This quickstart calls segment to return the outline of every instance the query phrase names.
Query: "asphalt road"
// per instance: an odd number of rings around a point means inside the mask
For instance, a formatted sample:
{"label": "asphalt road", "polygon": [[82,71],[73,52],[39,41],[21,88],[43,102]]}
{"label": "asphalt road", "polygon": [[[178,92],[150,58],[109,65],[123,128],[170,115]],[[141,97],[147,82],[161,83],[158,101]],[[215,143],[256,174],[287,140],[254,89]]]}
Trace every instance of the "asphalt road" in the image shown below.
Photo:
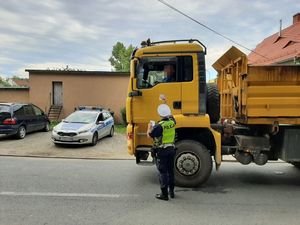
{"label": "asphalt road", "polygon": [[262,167],[254,165],[246,166],[231,162],[223,163],[219,171],[213,173],[210,179],[204,186],[192,189],[176,187],[176,198],[167,202],[156,200],[153,196],[159,189],[156,171],[154,167],[148,166],[137,166],[133,160],[81,160],[22,158],[0,157],[0,224],[6,225],[65,224],[156,224],[171,225],[208,224],[234,225],[249,224],[279,225],[288,224],[299,224],[300,218],[300,171],[287,163],[270,163]]}

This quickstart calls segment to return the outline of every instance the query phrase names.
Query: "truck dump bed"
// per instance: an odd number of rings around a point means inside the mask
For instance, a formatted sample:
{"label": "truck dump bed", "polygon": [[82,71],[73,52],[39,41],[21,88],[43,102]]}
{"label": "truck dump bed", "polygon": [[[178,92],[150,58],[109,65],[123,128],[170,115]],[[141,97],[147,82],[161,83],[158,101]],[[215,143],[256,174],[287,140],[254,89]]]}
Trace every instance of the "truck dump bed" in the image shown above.
{"label": "truck dump bed", "polygon": [[263,66],[251,66],[247,65],[247,56],[235,47],[232,47],[219,59],[215,62],[213,66],[218,72],[217,82],[220,94],[221,108],[221,118],[232,118],[244,124],[300,124],[300,66],[277,65]]}

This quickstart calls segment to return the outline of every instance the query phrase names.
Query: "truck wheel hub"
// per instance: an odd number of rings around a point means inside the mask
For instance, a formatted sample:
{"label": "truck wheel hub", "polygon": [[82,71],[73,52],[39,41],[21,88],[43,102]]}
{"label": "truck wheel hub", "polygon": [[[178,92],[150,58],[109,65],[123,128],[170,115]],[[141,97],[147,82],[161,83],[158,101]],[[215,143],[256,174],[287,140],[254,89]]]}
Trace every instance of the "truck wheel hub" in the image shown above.
{"label": "truck wheel hub", "polygon": [[179,156],[176,161],[176,166],[179,172],[184,175],[193,175],[199,170],[200,164],[200,163],[197,157],[194,155],[190,153],[184,153]]}

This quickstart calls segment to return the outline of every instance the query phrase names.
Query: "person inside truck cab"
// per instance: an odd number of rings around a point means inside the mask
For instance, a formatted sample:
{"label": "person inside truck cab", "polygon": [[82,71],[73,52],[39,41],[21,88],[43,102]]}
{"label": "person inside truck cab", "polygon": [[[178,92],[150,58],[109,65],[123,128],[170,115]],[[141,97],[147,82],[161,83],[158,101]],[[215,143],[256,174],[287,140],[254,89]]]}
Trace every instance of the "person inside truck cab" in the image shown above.
{"label": "person inside truck cab", "polygon": [[164,82],[175,82],[176,80],[176,73],[173,65],[169,64],[167,65],[165,65],[164,68],[164,74],[165,78],[161,81]]}

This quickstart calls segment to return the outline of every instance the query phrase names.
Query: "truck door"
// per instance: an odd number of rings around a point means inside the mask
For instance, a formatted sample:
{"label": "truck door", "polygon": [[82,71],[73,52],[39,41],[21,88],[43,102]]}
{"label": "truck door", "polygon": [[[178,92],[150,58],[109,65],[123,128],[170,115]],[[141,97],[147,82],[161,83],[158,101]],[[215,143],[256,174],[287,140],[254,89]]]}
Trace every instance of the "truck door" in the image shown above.
{"label": "truck door", "polygon": [[159,121],[160,119],[157,113],[157,109],[158,105],[164,103],[164,102],[159,99],[160,96],[164,96],[166,100],[166,104],[168,104],[172,111],[172,115],[181,114],[181,84],[178,80],[178,72],[177,57],[144,57],[139,60],[136,66],[135,73],[135,78],[132,85],[134,98],[132,96],[131,107],[133,123],[142,126],[143,131],[147,123],[151,120]]}

